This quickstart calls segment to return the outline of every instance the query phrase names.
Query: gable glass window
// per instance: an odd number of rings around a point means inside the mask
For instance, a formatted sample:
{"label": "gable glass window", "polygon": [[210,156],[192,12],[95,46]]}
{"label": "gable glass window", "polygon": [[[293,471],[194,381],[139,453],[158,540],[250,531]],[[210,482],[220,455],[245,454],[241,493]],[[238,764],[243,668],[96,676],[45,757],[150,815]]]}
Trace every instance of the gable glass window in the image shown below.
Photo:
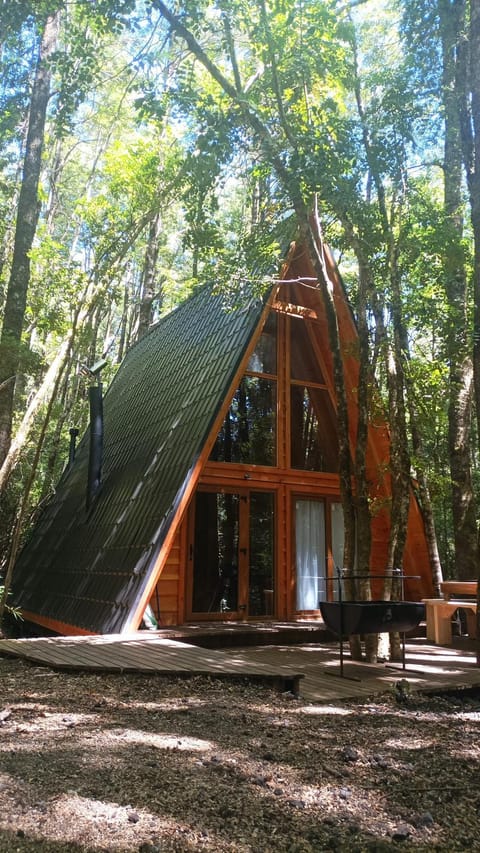
{"label": "gable glass window", "polygon": [[241,382],[234,396],[222,427],[216,441],[212,455],[214,461],[268,465],[276,465],[276,383],[270,380],[246,375]]}
{"label": "gable glass window", "polygon": [[323,374],[308,334],[308,330],[304,321],[297,318],[289,318],[290,336],[291,368],[291,379],[294,380],[302,381],[308,384],[312,383],[321,385],[325,385]]}
{"label": "gable glass window", "polygon": [[276,376],[277,372],[277,318],[275,313],[271,312],[266,320],[264,328],[255,349],[250,358],[247,368],[248,373]]}
{"label": "gable glass window", "polygon": [[291,467],[296,469],[334,473],[338,472],[338,444],[336,424],[336,417],[327,389],[314,388],[292,383],[290,399],[291,407]]}
{"label": "gable glass window", "polygon": [[235,393],[222,427],[217,437],[211,457],[213,461],[276,466],[277,427],[276,422],[277,394],[276,369],[276,318],[274,314],[270,314],[258,343],[249,361],[247,371]]}
{"label": "gable glass window", "polygon": [[305,321],[289,317],[290,345],[291,360],[290,365],[290,405],[291,467],[302,470],[334,473],[338,472],[338,445],[336,415],[312,341]]}

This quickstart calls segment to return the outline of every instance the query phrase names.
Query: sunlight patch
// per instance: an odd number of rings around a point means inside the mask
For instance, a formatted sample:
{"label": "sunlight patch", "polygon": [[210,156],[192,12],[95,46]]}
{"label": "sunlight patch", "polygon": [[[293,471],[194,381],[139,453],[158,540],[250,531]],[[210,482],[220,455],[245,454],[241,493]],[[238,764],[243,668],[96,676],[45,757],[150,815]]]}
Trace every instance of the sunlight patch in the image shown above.
{"label": "sunlight patch", "polygon": [[155,734],[134,730],[119,730],[111,733],[117,738],[125,742],[167,750],[183,751],[206,752],[214,749],[214,744],[210,741],[199,738],[166,734]]}
{"label": "sunlight patch", "polygon": [[165,835],[170,836],[178,831],[178,823],[171,819],[165,819],[161,815],[112,802],[98,800],[94,798],[83,797],[74,790],[61,795],[50,804],[49,810],[55,830],[61,828],[61,834],[56,831],[51,833],[43,831],[40,837],[48,839],[61,838],[63,844],[66,840],[82,846],[88,839],[88,847],[92,843],[104,843],[107,832],[109,840],[108,850],[117,850],[138,849],[138,840],[146,831],[150,837],[153,830],[157,836]]}
{"label": "sunlight patch", "polygon": [[[51,741],[57,741],[59,737],[82,726],[94,726],[97,715],[77,713],[51,713],[36,706],[32,708],[20,708],[20,718],[16,717],[17,707],[11,705],[12,711],[11,721],[16,726],[13,730],[16,736],[15,747],[16,752],[29,752],[32,748],[32,737],[35,741],[40,735],[44,746]],[[6,729],[6,739],[0,743],[0,751],[8,751],[12,748]],[[23,735],[25,739],[19,739],[17,735]],[[29,715],[26,719],[25,714]]]}
{"label": "sunlight patch", "polygon": [[310,706],[299,709],[298,713],[315,716],[325,715],[326,716],[348,716],[354,714],[351,709],[336,706],[324,705],[316,705],[314,706]]}
{"label": "sunlight patch", "polygon": [[188,710],[205,707],[210,702],[204,699],[198,699],[194,697],[187,697],[189,698],[169,699],[161,701],[136,701],[132,699],[128,701],[128,708],[138,708],[142,710],[154,713],[159,712],[184,712]]}
{"label": "sunlight patch", "polygon": [[412,735],[408,735],[404,738],[398,738],[386,740],[382,745],[389,748],[394,749],[408,750],[408,751],[434,748],[438,745],[434,740],[430,739],[419,738],[415,739],[410,736]]}
{"label": "sunlight patch", "polygon": [[469,721],[478,722],[480,721],[480,711],[472,711],[470,712],[459,712],[454,715],[457,719],[465,720]]}

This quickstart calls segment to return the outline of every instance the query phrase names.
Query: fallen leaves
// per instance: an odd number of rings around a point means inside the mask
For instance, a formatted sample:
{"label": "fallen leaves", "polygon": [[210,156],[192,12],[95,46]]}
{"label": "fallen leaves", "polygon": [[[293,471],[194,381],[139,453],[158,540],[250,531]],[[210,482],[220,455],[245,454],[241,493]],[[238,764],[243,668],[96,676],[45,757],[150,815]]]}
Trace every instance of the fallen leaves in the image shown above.
{"label": "fallen leaves", "polygon": [[238,853],[303,853],[383,851],[457,851],[474,848],[480,835],[480,816],[478,726],[480,715],[480,692],[435,696],[406,695],[400,704],[394,695],[316,707],[257,685],[196,678],[181,680],[144,676],[59,674],[48,679],[21,661],[0,660],[3,708],[0,712],[0,851],[61,851],[96,850],[129,853],[133,851],[234,851]]}

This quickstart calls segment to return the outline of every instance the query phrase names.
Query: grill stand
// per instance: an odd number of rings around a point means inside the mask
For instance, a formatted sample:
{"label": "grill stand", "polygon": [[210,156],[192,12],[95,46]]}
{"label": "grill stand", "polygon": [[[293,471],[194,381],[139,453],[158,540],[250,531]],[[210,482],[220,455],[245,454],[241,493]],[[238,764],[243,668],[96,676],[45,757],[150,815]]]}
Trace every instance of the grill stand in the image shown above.
{"label": "grill stand", "polygon": [[[338,584],[338,602],[334,602],[339,605],[339,632],[329,625],[322,608],[322,602],[319,603],[323,618],[330,630],[339,635],[340,641],[340,677],[357,681],[362,680],[357,676],[345,676],[344,671],[344,638],[354,634],[377,633],[390,633],[399,629],[405,620],[397,621],[397,627],[394,619],[389,623],[385,623],[379,628],[378,623],[372,626],[370,631],[365,629],[345,632],[345,605],[353,604],[359,607],[372,605],[403,605],[407,607],[413,603],[403,601],[404,591],[404,580],[406,576],[399,570],[394,570],[393,578],[401,581],[401,600],[397,602],[354,602],[344,601],[342,589],[343,573],[337,568],[338,577],[334,578]],[[400,631],[402,639],[402,654],[401,671],[406,673],[406,629]],[[411,627],[415,627],[421,619],[421,615],[413,617]],[[367,578],[371,575],[360,575],[356,574],[349,576],[353,579]],[[379,579],[387,579],[392,575],[374,575]],[[386,664],[386,668],[397,669],[400,668],[393,664]],[[412,576],[407,577],[418,580],[420,576]],[[330,671],[329,674],[337,676],[338,674]]]}

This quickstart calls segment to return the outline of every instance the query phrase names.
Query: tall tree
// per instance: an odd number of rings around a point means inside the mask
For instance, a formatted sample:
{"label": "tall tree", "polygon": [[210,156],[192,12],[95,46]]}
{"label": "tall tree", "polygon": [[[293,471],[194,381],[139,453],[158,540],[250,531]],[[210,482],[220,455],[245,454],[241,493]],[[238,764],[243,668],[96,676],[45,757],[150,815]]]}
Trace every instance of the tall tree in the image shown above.
{"label": "tall tree", "polygon": [[0,466],[7,454],[11,439],[14,393],[18,370],[21,363],[21,341],[30,275],[30,254],[37,226],[40,210],[38,194],[47,111],[50,97],[51,73],[49,62],[56,47],[59,25],[60,13],[58,9],[46,14],[40,24],[41,33],[38,57],[31,93],[25,154],[21,187],[18,202],[12,263],[6,297],[0,347]]}
{"label": "tall tree", "polygon": [[[473,278],[474,302],[473,345],[473,362],[477,425],[477,435],[480,436],[480,263],[480,0],[470,0],[468,7],[468,38],[460,45],[459,68],[458,72],[463,88],[464,95],[461,102],[461,128],[464,160],[470,201],[470,211],[474,245]],[[480,665],[480,634],[477,630],[477,661]],[[477,577],[480,582],[480,557],[477,555]],[[480,607],[477,612],[477,628],[480,627]],[[479,584],[478,601],[480,605],[480,583]]]}
{"label": "tall tree", "polygon": [[478,555],[476,502],[473,490],[471,467],[472,452],[471,441],[473,390],[473,367],[471,349],[471,326],[468,298],[469,291],[462,243],[463,233],[463,215],[462,154],[459,105],[462,99],[461,86],[462,75],[458,73],[458,64],[465,27],[465,2],[452,3],[447,0],[439,0],[439,9],[443,63],[442,86],[445,120],[444,166],[444,190],[445,212],[449,234],[445,257],[446,288],[449,304],[447,338],[448,356],[450,364],[448,441],[452,487],[452,509],[455,544],[455,564],[457,576],[462,579],[476,578]]}

